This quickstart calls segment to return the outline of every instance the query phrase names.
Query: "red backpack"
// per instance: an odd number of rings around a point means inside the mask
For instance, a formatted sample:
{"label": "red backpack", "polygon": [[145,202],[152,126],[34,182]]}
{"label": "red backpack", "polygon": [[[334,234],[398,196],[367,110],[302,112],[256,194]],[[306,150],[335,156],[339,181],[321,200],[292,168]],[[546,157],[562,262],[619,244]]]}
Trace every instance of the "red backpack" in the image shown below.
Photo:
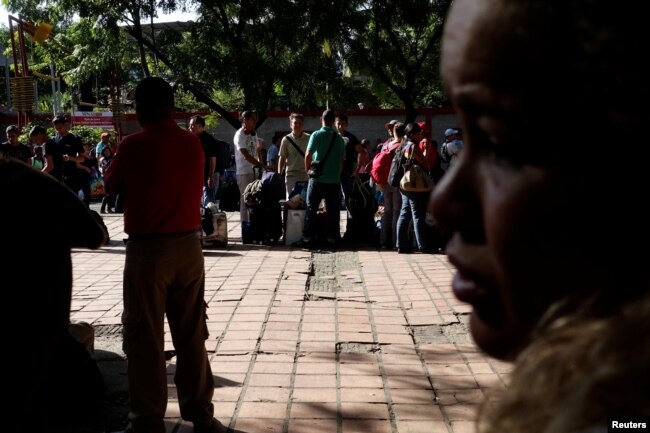
{"label": "red backpack", "polygon": [[372,179],[377,185],[383,185],[388,183],[388,177],[395,149],[397,149],[402,143],[398,141],[385,145],[382,150],[375,155],[373,159],[371,168],[369,172]]}

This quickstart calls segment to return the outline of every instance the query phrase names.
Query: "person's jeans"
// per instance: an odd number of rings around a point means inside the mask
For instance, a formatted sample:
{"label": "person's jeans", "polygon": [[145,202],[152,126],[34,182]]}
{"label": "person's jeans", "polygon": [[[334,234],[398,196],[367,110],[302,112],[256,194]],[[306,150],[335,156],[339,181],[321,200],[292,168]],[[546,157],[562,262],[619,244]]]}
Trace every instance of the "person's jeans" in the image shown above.
{"label": "person's jeans", "polygon": [[391,249],[395,247],[397,242],[397,225],[402,205],[402,196],[398,188],[387,184],[383,185],[384,209],[381,220],[380,243],[382,247],[390,248]]}
{"label": "person's jeans", "polygon": [[214,173],[213,176],[214,184],[214,188],[209,188],[207,182],[208,181],[204,182],[202,196],[202,206],[206,206],[210,203],[214,202],[217,197],[219,186],[219,181],[220,177],[218,173]]}
{"label": "person's jeans", "polygon": [[313,240],[314,234],[316,216],[320,203],[324,199],[327,212],[327,237],[331,240],[338,240],[340,233],[339,221],[340,219],[340,183],[331,184],[318,182],[310,178],[307,188],[307,206],[304,223],[303,232],[303,239]]}
{"label": "person's jeans", "polygon": [[[340,191],[347,210],[347,202],[352,192],[352,180],[351,173],[341,175]],[[349,211],[347,211],[346,236],[352,236],[348,235],[348,231],[353,225],[352,221],[353,217]]]}
{"label": "person's jeans", "polygon": [[426,213],[426,208],[429,192],[404,192],[400,190],[402,200],[402,204],[399,218],[397,224],[397,248],[405,250],[411,249],[411,244],[409,240],[409,224],[412,219],[418,249],[424,250],[428,247],[425,233],[426,227],[425,219]]}

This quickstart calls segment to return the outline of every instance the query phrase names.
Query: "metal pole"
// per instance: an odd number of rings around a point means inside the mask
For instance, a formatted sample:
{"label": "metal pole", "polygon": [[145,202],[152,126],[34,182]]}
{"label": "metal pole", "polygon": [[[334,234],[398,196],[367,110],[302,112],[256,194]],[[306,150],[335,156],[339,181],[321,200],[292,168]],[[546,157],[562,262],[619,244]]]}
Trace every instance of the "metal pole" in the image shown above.
{"label": "metal pole", "polygon": [[9,61],[7,57],[5,56],[1,56],[4,60],[5,70],[5,81],[7,97],[7,107],[12,107],[12,100],[10,86]]}
{"label": "metal pole", "polygon": [[[57,104],[56,85],[54,81],[54,80],[51,81],[52,103],[52,107],[53,115],[56,117],[58,109],[57,111],[58,106]],[[50,63],[50,74],[53,78],[54,76],[54,66],[52,60]]]}

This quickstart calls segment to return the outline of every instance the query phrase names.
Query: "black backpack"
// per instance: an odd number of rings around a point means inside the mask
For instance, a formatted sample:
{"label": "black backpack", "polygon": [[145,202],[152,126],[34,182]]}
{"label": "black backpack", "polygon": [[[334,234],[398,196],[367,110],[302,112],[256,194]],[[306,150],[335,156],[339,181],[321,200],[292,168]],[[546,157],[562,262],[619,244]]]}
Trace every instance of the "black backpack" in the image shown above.
{"label": "black backpack", "polygon": [[443,143],[440,148],[439,155],[442,163],[448,164],[451,160],[451,156],[448,151],[447,147],[449,142],[445,141]]}
{"label": "black backpack", "polygon": [[222,140],[216,139],[217,145],[217,153],[216,170],[218,173],[223,175],[224,171],[232,167],[233,163],[233,156],[231,152],[230,144]]}
{"label": "black backpack", "polygon": [[404,169],[403,164],[405,144],[403,144],[395,150],[390,169],[388,177],[388,182],[391,186],[396,187],[400,187],[400,182],[404,174]]}

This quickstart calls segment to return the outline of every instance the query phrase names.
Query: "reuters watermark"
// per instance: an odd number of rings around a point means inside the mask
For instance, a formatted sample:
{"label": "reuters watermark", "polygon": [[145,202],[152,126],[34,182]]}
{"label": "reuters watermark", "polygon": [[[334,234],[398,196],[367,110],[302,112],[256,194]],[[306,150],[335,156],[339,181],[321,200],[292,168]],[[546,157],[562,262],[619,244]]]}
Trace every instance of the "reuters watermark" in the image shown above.
{"label": "reuters watermark", "polygon": [[608,433],[650,433],[650,417],[642,417],[622,416],[620,417],[609,417],[608,422]]}

